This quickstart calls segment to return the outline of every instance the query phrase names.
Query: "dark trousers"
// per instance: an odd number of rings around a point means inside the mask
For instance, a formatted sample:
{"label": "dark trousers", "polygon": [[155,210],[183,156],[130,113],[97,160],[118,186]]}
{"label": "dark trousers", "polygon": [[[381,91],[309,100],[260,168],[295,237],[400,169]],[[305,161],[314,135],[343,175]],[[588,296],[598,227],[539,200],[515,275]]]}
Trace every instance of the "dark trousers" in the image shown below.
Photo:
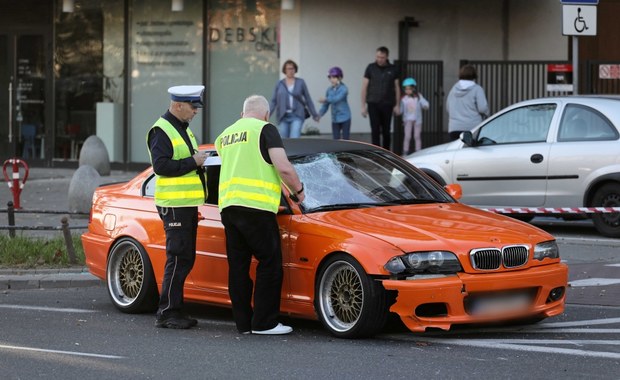
{"label": "dark trousers", "polygon": [[367,108],[370,121],[372,144],[382,147],[390,151],[391,141],[391,136],[390,132],[393,109],[393,105],[385,103],[368,103]]}
{"label": "dark trousers", "polygon": [[[281,246],[279,230],[275,214],[271,212],[255,210],[242,207],[232,206],[225,208],[222,212],[222,222],[225,228],[227,257],[229,265],[229,293],[232,304],[233,315],[238,331],[243,332],[253,330],[267,330],[277,326],[280,309],[280,300],[283,276]],[[253,255],[258,261],[255,288],[250,276],[250,266]],[[252,294],[254,290],[254,307],[252,310]]]}
{"label": "dark trousers", "polygon": [[333,122],[332,123],[332,129],[333,139],[340,139],[349,140],[350,134],[351,119],[339,123]]}
{"label": "dark trousers", "polygon": [[165,317],[173,315],[179,315],[183,304],[183,291],[184,283],[195,262],[196,252],[196,243],[198,219],[198,207],[173,207],[164,208],[157,206],[158,212],[163,222],[166,236],[166,261],[158,311],[157,314]]}

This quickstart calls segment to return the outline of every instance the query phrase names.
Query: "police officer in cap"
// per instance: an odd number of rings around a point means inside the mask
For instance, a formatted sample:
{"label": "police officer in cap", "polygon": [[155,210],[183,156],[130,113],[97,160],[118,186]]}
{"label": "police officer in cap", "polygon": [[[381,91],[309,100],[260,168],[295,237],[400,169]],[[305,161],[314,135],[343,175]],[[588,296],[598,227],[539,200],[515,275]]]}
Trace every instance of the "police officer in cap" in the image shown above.
{"label": "police officer in cap", "polygon": [[205,87],[201,85],[185,85],[168,88],[171,99],[168,111],[156,121],[147,134],[147,144],[153,168],[156,175],[155,204],[163,223],[166,237],[166,260],[159,304],[156,319],[156,326],[164,328],[185,329],[195,326],[198,322],[182,313],[184,283],[195,262],[198,219],[198,206],[204,204],[206,199],[205,177],[202,166],[206,158],[206,152],[199,152],[197,142],[188,125],[203,105],[202,96]]}

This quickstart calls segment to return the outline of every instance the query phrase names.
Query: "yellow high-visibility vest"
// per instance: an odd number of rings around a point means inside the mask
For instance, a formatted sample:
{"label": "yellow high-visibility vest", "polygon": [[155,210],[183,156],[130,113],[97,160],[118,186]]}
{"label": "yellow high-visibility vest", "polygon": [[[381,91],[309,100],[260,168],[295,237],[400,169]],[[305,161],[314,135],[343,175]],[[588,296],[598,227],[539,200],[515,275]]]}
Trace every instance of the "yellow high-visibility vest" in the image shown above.
{"label": "yellow high-visibility vest", "polygon": [[281,179],[275,167],[263,159],[260,149],[260,134],[266,123],[262,120],[251,118],[242,118],[226,129],[216,138],[215,145],[222,162],[220,174],[218,206],[220,210],[233,205],[248,207],[277,213],[281,194]]}
{"label": "yellow high-visibility vest", "polygon": [[[173,177],[164,176],[156,174],[155,205],[163,207],[185,207],[201,205],[205,203],[205,190],[202,182],[197,172],[193,170],[184,175]],[[183,138],[170,122],[163,118],[159,118],[151,128],[158,127],[164,131],[172,143],[173,149],[173,160],[180,160],[192,156],[197,149],[198,145],[194,136],[191,130],[187,127],[187,132],[194,152],[191,152],[187,144]],[[148,132],[147,134],[147,149],[148,147]],[[150,157],[150,149],[148,149]]]}

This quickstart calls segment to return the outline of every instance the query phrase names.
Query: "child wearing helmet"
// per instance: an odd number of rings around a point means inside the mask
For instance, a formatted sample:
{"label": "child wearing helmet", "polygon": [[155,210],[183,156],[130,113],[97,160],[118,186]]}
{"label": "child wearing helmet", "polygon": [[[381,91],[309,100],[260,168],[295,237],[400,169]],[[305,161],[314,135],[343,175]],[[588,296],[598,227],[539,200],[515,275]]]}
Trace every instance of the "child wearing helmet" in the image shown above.
{"label": "child wearing helmet", "polygon": [[326,95],[318,100],[322,105],[319,111],[321,118],[326,112],[331,104],[332,128],[333,139],[342,139],[349,140],[351,121],[351,115],[350,108],[347,101],[348,89],[346,85],[342,82],[343,74],[342,70],[338,66],[328,69],[328,76],[330,85],[326,91]]}
{"label": "child wearing helmet", "polygon": [[429,102],[417,90],[417,84],[414,78],[408,77],[403,81],[402,86],[404,89],[404,93],[400,103],[400,107],[404,128],[404,135],[402,156],[408,155],[409,151],[411,138],[413,133],[415,144],[415,152],[422,148],[421,134],[422,126],[422,110],[429,110]]}

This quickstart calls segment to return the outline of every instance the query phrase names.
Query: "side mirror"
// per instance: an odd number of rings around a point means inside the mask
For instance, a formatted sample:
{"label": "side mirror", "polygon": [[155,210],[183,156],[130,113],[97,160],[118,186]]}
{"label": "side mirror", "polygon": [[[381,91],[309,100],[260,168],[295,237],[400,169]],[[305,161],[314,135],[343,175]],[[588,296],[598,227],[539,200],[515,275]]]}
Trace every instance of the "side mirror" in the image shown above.
{"label": "side mirror", "polygon": [[460,140],[464,142],[466,146],[474,146],[475,142],[472,134],[471,131],[465,131],[460,133]]}
{"label": "side mirror", "polygon": [[462,189],[460,185],[458,184],[453,183],[451,184],[445,185],[444,188],[450,196],[452,196],[454,199],[459,200],[462,196]]}

